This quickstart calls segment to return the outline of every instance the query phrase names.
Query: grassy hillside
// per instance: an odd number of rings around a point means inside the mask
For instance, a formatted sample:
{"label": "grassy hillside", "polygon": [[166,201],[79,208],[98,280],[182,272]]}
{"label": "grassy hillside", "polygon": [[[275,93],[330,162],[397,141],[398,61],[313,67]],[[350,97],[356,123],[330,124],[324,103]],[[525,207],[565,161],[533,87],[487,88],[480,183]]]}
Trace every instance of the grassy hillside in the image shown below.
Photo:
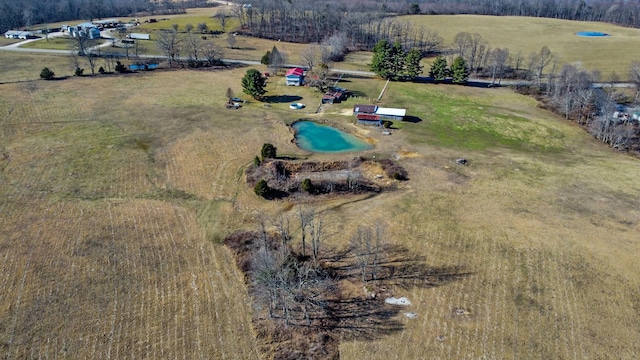
{"label": "grassy hillside", "polygon": [[[529,18],[506,16],[502,17],[469,15],[414,15],[399,18],[419,26],[421,25],[438,31],[444,39],[445,46],[449,46],[458,32],[478,33],[489,42],[492,48],[508,48],[513,56],[520,50],[525,57],[532,52],[539,52],[543,46],[547,46],[553,53],[558,55],[562,63],[578,65],[592,71],[599,70],[605,78],[615,71],[622,79],[627,79],[629,67],[632,61],[640,59],[640,49],[628,45],[638,41],[640,37],[640,29],[627,28],[599,22],[585,22],[540,18]],[[580,37],[574,34],[580,31],[598,31],[606,33],[611,36],[598,38]]]}
{"label": "grassy hillside", "polygon": [[[342,359],[360,359],[483,358],[631,358],[640,351],[640,306],[639,285],[640,175],[638,160],[615,152],[591,139],[582,130],[536,107],[535,101],[503,89],[477,89],[457,86],[391,83],[380,105],[407,107],[415,122],[398,123],[391,136],[353,125],[350,110],[354,103],[377,97],[385,82],[373,79],[345,78],[344,84],[361,98],[323,107],[321,115],[311,114],[321,95],[306,88],[284,87],[278,78],[270,78],[267,96],[296,95],[308,107],[301,114],[272,96],[270,107],[251,99],[239,110],[223,109],[226,87],[241,95],[240,80],[246,69],[224,71],[173,71],[0,85],[0,235],[1,279],[0,306],[0,355],[13,358],[32,356],[82,358],[259,358],[251,322],[252,309],[241,275],[220,238],[239,229],[256,229],[256,217],[290,211],[291,202],[268,202],[256,197],[244,182],[243,171],[266,141],[275,144],[281,154],[305,154],[296,148],[286,123],[301,117],[327,118],[376,144],[366,155],[397,158],[411,178],[395,190],[370,199],[341,198],[318,204],[329,221],[327,246],[343,246],[358,225],[382,219],[389,225],[389,242],[408,247],[434,269],[461,267],[471,275],[443,286],[395,288],[389,291],[413,301],[405,310],[419,314],[415,320],[398,315],[404,330],[365,341],[345,339],[341,347]],[[310,155],[311,160],[326,160],[351,156]],[[467,157],[470,166],[454,165],[457,157]]]}

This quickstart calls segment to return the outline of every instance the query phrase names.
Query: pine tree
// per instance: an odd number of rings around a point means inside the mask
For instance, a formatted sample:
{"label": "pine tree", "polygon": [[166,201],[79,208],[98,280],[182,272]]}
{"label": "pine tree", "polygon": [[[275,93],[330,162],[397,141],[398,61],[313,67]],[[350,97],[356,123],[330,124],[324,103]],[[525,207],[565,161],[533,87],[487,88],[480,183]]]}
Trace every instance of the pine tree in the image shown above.
{"label": "pine tree", "polygon": [[423,68],[420,62],[422,58],[422,55],[420,51],[416,49],[411,49],[407,54],[405,61],[405,75],[409,80],[413,80],[417,77],[422,73]]}
{"label": "pine tree", "polygon": [[399,80],[401,75],[404,73],[405,65],[405,59],[406,55],[404,50],[399,42],[395,42],[390,49],[389,53],[390,73],[388,79],[395,80]]}
{"label": "pine tree", "polygon": [[460,56],[455,58],[454,62],[451,67],[451,72],[453,80],[453,83],[458,84],[463,84],[467,82],[469,75],[469,70],[465,60]]}
{"label": "pine tree", "polygon": [[437,82],[445,80],[449,74],[449,70],[445,58],[439,54],[435,60],[430,68],[429,75],[433,80]]}
{"label": "pine tree", "polygon": [[389,62],[391,46],[387,40],[381,40],[373,47],[373,56],[372,61],[370,65],[370,70],[379,76],[383,78],[388,79],[390,75],[390,60]]}
{"label": "pine tree", "polygon": [[249,69],[244,76],[241,81],[244,93],[250,95],[256,99],[260,97],[266,93],[265,86],[266,88],[266,82],[262,75],[258,70],[254,69]]}

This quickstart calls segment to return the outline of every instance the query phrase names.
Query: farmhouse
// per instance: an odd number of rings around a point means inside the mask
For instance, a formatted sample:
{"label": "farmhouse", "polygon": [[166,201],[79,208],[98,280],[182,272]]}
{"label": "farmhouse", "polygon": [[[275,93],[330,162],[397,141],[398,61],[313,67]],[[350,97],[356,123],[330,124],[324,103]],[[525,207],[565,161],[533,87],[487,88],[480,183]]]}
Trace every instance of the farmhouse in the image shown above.
{"label": "farmhouse", "polygon": [[381,116],[382,119],[387,120],[394,120],[403,121],[405,116],[406,116],[406,109],[392,108],[387,108],[379,107],[375,110],[375,114]]}
{"label": "farmhouse", "polygon": [[32,38],[34,37],[34,33],[30,31],[18,31],[10,30],[4,33],[5,37],[5,38],[18,39],[27,39]]}
{"label": "farmhouse", "polygon": [[303,84],[304,74],[304,69],[297,67],[288,70],[285,75],[286,83],[287,86],[300,86]]}

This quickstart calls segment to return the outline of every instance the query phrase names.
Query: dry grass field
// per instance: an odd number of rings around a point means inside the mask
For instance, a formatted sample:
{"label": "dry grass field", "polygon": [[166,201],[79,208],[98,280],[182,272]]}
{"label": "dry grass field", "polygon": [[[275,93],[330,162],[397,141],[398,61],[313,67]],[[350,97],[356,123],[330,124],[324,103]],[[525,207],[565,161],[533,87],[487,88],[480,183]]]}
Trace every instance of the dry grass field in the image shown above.
{"label": "dry grass field", "polygon": [[[25,52],[17,52],[0,50],[0,83],[21,82],[39,80],[39,74],[43,67],[48,67],[55,73],[56,77],[73,76],[73,70],[68,57],[63,55],[34,54]],[[22,86],[29,86],[26,82]]]}
{"label": "dry grass field", "polygon": [[[640,59],[640,49],[630,45],[640,41],[640,29],[627,28],[599,22],[585,22],[540,18],[528,18],[508,16],[444,15],[419,15],[400,17],[418,26],[421,25],[438,31],[443,38],[445,46],[449,46],[458,32],[478,33],[489,42],[492,48],[508,48],[513,56],[520,50],[525,57],[532,52],[539,52],[543,46],[547,46],[553,53],[558,55],[562,63],[578,65],[588,70],[599,70],[605,78],[615,71],[622,79],[627,79],[629,67],[632,61]],[[581,37],[574,35],[580,31],[598,31],[606,33],[611,36],[598,38]]]}
{"label": "dry grass field", "polygon": [[[470,359],[485,358],[528,359],[634,358],[640,351],[640,241],[640,172],[637,159],[611,151],[576,127],[539,108],[534,100],[503,89],[480,89],[443,85],[391,83],[380,105],[406,108],[416,121],[397,124],[391,136],[353,125],[349,109],[358,101],[377,97],[385,82],[373,79],[345,78],[341,84],[362,98],[323,108],[322,114],[310,114],[321,95],[308,89],[281,86],[277,77],[269,80],[270,107],[251,99],[239,110],[223,109],[226,87],[241,96],[240,80],[246,68],[222,71],[165,71],[0,85],[0,259],[0,358],[112,358],[259,359],[251,318],[252,308],[241,274],[220,239],[237,230],[255,229],[258,215],[288,214],[293,205],[286,200],[270,202],[259,198],[245,185],[243,171],[266,141],[274,144],[282,154],[307,155],[313,160],[345,158],[353,155],[311,155],[295,148],[287,123],[300,117],[329,119],[376,145],[364,155],[396,158],[411,178],[393,191],[370,198],[340,198],[318,204],[329,224],[327,246],[344,246],[358,225],[382,219],[388,224],[389,242],[409,248],[434,269],[458,266],[471,274],[442,286],[394,288],[389,290],[412,301],[405,311],[418,314],[414,320],[398,315],[404,329],[367,340],[345,339],[340,349],[342,359]],[[300,112],[289,109],[283,95],[294,97],[308,107]],[[458,156],[469,159],[468,167],[454,164]]]}

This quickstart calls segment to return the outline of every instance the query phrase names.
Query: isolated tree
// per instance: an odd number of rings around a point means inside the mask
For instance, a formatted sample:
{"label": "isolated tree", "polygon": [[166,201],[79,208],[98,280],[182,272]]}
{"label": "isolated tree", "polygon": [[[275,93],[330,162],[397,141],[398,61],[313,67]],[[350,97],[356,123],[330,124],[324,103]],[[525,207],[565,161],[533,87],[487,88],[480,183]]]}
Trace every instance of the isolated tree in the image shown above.
{"label": "isolated tree", "polygon": [[159,32],[158,37],[156,44],[158,48],[164,55],[167,59],[170,68],[176,60],[179,55],[180,49],[182,43],[182,39],[178,36],[177,27],[170,30],[164,30]]}
{"label": "isolated tree", "polygon": [[262,147],[261,152],[261,156],[263,160],[270,158],[276,158],[277,152],[277,148],[273,145],[269,143],[265,143]]}
{"label": "isolated tree", "polygon": [[224,11],[219,11],[214,17],[219,23],[223,32],[226,32],[226,28],[228,24],[228,21],[231,16],[229,13],[223,10]]}
{"label": "isolated tree", "polygon": [[467,65],[465,60],[460,56],[459,56],[454,59],[453,65],[452,63],[451,68],[451,74],[453,83],[458,84],[464,84],[468,81],[469,73],[469,69]]}
{"label": "isolated tree", "polygon": [[250,95],[255,99],[257,99],[266,93],[265,86],[266,88],[266,80],[258,70],[254,69],[249,69],[241,81],[244,93]]}
{"label": "isolated tree", "polygon": [[312,71],[316,61],[317,57],[317,46],[315,45],[308,45],[308,46],[304,48],[300,54],[300,58],[302,63],[307,67],[309,71]]}
{"label": "isolated tree", "polygon": [[329,61],[342,61],[347,53],[348,51],[348,37],[344,32],[340,32],[335,34],[324,40],[324,44],[329,51]]}
{"label": "isolated tree", "polygon": [[412,80],[421,75],[423,70],[423,66],[421,65],[422,55],[420,51],[416,49],[412,49],[407,53],[405,61],[405,70],[404,72],[407,79]]}
{"label": "isolated tree", "polygon": [[201,32],[199,33],[204,34],[208,32],[208,27],[206,23],[207,22],[201,22],[203,23],[198,23],[196,29],[197,27],[198,32]]}
{"label": "isolated tree", "polygon": [[54,78],[55,74],[54,72],[47,67],[45,67],[41,70],[40,74],[40,78],[44,80],[50,80]]}
{"label": "isolated tree", "polygon": [[449,76],[449,71],[446,60],[442,55],[438,55],[435,60],[432,64],[429,72],[429,76],[436,82],[443,81]]}
{"label": "isolated tree", "polygon": [[193,31],[194,27],[191,23],[187,23],[185,26],[185,29],[187,33],[191,33]]}
{"label": "isolated tree", "polygon": [[171,25],[171,28],[177,33],[179,28],[179,24],[175,23]]}

